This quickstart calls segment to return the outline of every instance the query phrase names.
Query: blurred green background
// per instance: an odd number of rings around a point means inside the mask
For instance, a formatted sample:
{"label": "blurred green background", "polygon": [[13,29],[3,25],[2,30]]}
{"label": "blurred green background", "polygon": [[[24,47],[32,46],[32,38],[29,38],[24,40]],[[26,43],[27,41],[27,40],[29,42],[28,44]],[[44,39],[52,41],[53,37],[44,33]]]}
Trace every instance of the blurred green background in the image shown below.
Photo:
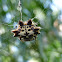
{"label": "blurred green background", "polygon": [[40,27],[44,29],[40,30],[41,34],[39,34],[36,41],[31,41],[22,43],[17,37],[13,37],[13,33],[11,33],[11,30],[16,28],[16,26],[18,23],[18,22],[20,19],[21,18],[20,13],[17,9],[18,5],[18,1],[20,0],[0,0],[0,62],[62,62],[62,3],[61,3],[62,1],[60,0],[21,0],[22,6],[22,11],[23,17],[22,15],[23,21],[26,21],[32,18],[37,17],[37,19],[32,20],[39,25],[37,26],[41,26]]}

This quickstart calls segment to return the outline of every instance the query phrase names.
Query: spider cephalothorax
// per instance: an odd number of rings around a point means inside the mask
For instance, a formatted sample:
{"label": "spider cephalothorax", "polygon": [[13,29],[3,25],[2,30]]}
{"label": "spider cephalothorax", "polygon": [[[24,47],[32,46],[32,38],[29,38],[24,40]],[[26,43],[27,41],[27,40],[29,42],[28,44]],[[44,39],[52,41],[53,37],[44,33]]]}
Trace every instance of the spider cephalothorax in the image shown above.
{"label": "spider cephalothorax", "polygon": [[19,25],[17,29],[11,31],[14,33],[14,37],[19,37],[21,41],[28,41],[35,40],[38,33],[39,34],[40,34],[39,29],[40,31],[40,27],[35,26],[32,22],[31,19],[27,22],[24,22],[24,23],[21,21],[19,21]]}

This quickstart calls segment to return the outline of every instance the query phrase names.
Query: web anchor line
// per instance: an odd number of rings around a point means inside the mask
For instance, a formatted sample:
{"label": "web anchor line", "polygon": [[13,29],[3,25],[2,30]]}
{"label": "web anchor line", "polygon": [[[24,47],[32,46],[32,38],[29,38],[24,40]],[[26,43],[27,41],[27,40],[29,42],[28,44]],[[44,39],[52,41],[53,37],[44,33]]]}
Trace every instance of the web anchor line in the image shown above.
{"label": "web anchor line", "polygon": [[19,0],[18,6],[17,9],[20,13],[21,17],[21,22],[22,20],[22,7],[21,0]]}

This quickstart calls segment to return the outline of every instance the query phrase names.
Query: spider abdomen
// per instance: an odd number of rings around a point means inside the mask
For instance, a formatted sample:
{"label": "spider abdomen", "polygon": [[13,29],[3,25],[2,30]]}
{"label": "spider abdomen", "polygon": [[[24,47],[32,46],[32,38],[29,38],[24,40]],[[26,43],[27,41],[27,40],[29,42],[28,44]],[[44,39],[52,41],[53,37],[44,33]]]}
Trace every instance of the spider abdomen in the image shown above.
{"label": "spider abdomen", "polygon": [[38,27],[33,24],[32,23],[31,18],[28,22],[24,22],[24,23],[21,21],[19,21],[19,25],[17,29],[11,31],[14,33],[14,37],[19,37],[21,41],[28,41],[35,40],[38,33],[39,34],[40,34],[39,29],[40,31],[40,27]]}

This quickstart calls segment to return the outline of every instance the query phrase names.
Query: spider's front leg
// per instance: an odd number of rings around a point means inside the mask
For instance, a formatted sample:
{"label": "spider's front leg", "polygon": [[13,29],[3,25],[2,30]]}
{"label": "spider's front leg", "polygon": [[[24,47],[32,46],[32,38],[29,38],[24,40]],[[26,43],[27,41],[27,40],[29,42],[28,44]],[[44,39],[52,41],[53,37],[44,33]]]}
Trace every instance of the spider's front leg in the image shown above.
{"label": "spider's front leg", "polygon": [[24,38],[22,38],[21,36],[19,37],[22,42],[24,42]]}

